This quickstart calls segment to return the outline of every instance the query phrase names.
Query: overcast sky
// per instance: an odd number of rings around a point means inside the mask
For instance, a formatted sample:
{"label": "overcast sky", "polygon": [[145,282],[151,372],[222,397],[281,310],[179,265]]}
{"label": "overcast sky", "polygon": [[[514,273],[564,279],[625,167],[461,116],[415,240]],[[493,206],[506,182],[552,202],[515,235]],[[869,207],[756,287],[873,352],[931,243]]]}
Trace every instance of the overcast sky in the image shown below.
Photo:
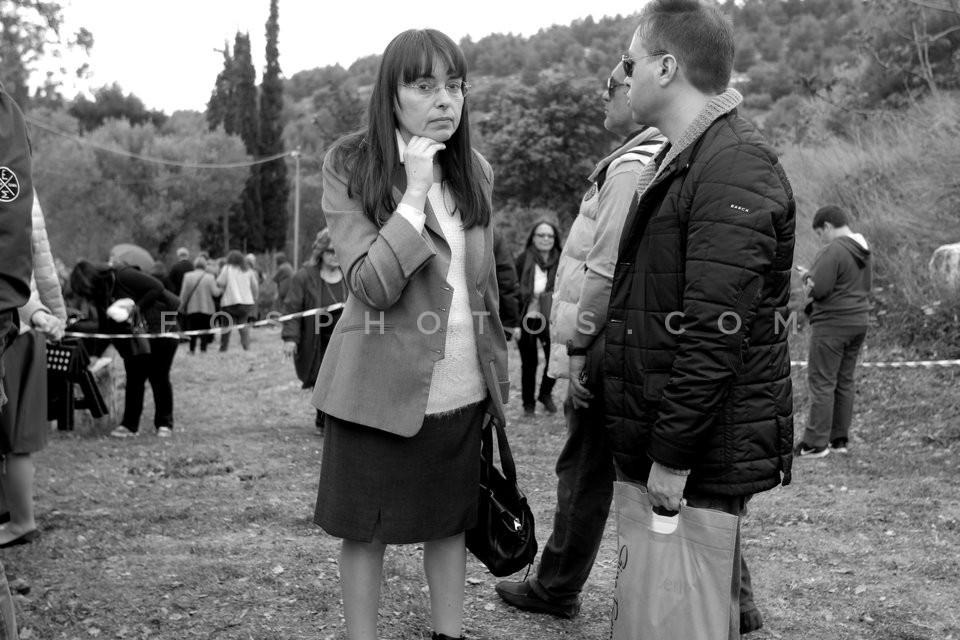
{"label": "overcast sky", "polygon": [[[92,32],[95,42],[89,61],[93,75],[85,86],[66,81],[65,94],[71,98],[80,90],[118,82],[125,92],[139,96],[148,108],[172,112],[177,109],[203,110],[224,60],[219,52],[227,41],[232,46],[237,30],[249,33],[259,82],[264,67],[265,25],[269,15],[269,0],[63,0],[67,33],[82,25]],[[512,33],[528,36],[554,24],[566,25],[578,18],[628,15],[640,9],[645,0],[492,0],[447,2],[404,0],[280,0],[279,65],[287,78],[299,71],[339,63],[346,67],[359,57],[380,53],[393,36],[406,29],[431,27],[441,30],[457,41],[469,34],[475,41],[491,33]]]}

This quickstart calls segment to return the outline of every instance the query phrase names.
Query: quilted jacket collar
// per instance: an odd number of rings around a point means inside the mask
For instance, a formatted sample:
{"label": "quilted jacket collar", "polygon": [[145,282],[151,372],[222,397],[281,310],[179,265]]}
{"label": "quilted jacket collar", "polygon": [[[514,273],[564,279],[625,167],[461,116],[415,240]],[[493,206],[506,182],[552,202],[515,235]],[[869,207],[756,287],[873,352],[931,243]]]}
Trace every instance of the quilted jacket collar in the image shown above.
{"label": "quilted jacket collar", "polygon": [[674,160],[684,152],[692,147],[716,120],[736,109],[743,99],[742,95],[735,89],[729,89],[711,99],[708,103],[675,143],[666,144],[654,162],[649,163],[639,177],[637,187],[638,193],[642,196],[646,189],[665,174],[667,173]]}

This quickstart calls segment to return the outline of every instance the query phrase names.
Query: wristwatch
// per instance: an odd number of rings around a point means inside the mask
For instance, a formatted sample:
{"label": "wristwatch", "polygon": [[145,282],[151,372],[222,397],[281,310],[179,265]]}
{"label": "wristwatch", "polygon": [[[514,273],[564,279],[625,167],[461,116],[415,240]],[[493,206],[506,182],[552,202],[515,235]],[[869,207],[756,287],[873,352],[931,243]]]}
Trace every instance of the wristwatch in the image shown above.
{"label": "wristwatch", "polygon": [[578,347],[574,346],[573,340],[571,339],[567,341],[566,347],[566,351],[568,356],[583,356],[587,355],[588,349],[585,347]]}

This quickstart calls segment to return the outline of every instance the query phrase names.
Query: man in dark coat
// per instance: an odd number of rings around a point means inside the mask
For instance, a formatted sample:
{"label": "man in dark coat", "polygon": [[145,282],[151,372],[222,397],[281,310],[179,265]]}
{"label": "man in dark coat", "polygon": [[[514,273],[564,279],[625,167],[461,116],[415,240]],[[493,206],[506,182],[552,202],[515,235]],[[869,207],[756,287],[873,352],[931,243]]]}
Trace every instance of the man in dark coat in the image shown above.
{"label": "man in dark coat", "polygon": [[[2,383],[3,371],[2,354],[18,335],[20,326],[18,308],[24,305],[30,297],[30,281],[33,268],[32,243],[32,213],[34,193],[32,174],[30,146],[23,116],[18,106],[0,84],[0,411],[4,410],[7,400]],[[5,572],[0,563],[0,636],[15,639],[19,637],[13,602]]]}
{"label": "man in dark coat", "polygon": [[185,247],[180,247],[177,251],[177,261],[170,269],[168,276],[173,292],[177,293],[181,292],[183,277],[195,268],[190,258],[189,250]]}
{"label": "man in dark coat", "polygon": [[294,270],[292,265],[284,253],[276,253],[275,260],[276,270],[272,279],[276,287],[276,296],[273,307],[276,311],[281,309],[291,287],[292,279],[294,276]]}
{"label": "man in dark coat", "polygon": [[[30,282],[33,266],[31,233],[32,227],[33,188],[30,146],[23,116],[18,106],[0,85],[0,357],[19,332],[18,308],[26,303],[30,295]],[[7,401],[0,384],[0,410]],[[0,359],[0,373],[2,373],[2,359]]]}
{"label": "man in dark coat", "polygon": [[[793,431],[791,378],[786,326],[795,230],[795,207],[791,187],[774,151],[751,125],[736,114],[741,95],[728,88],[734,54],[733,27],[718,9],[697,0],[654,0],[644,7],[625,62],[633,120],[659,128],[669,142],[638,178],[638,196],[623,228],[605,332],[604,393],[606,417],[619,476],[645,484],[654,507],[677,511],[683,498],[689,506],[710,508],[741,516],[750,496],[790,481]],[[730,597],[731,639],[762,626],[752,598],[749,576],[740,554],[738,534]]]}
{"label": "man in dark coat", "polygon": [[519,309],[519,283],[513,257],[507,244],[503,239],[499,231],[494,230],[494,254],[500,299],[499,314],[508,342],[515,338],[520,326]]}

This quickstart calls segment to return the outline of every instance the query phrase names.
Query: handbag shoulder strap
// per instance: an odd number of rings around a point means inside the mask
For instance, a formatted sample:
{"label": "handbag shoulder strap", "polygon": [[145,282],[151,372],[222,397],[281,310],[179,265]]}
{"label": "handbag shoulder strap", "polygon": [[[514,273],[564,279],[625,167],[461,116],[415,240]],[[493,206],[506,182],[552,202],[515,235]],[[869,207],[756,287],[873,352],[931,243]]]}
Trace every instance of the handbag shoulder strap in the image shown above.
{"label": "handbag shoulder strap", "polygon": [[185,308],[194,293],[202,282],[203,278],[208,274],[203,272],[200,277],[194,285],[188,294],[184,299],[180,305]]}
{"label": "handbag shoulder strap", "polygon": [[[492,453],[492,443],[493,431],[496,430],[497,436],[497,443],[500,456],[500,461],[501,467],[504,477],[512,483],[516,483],[517,477],[515,463],[508,442],[504,425],[500,420],[488,414],[486,417],[486,422],[482,434],[482,451]],[[486,461],[488,465],[493,465],[492,457]]]}

